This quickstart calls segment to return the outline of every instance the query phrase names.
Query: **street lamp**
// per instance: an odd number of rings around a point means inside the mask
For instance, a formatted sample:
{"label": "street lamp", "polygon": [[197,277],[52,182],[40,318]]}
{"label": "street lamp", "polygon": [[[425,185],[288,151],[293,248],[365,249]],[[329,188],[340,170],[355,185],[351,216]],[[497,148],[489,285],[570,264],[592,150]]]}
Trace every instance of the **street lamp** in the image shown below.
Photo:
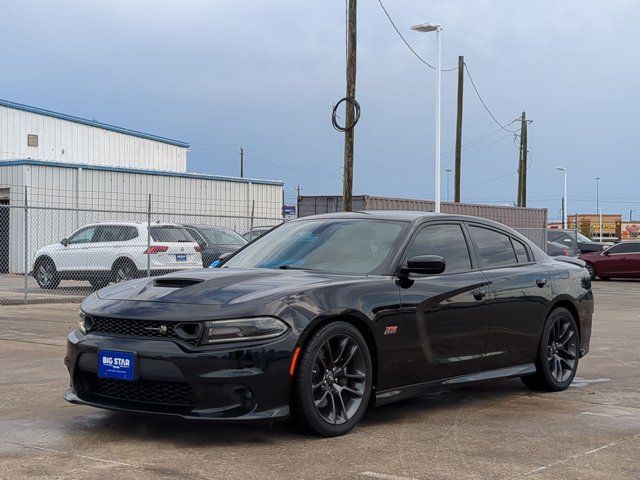
{"label": "street lamp", "polygon": [[440,199],[441,179],[440,180],[441,170],[440,140],[441,134],[441,47],[440,34],[442,30],[442,25],[431,23],[424,23],[422,24],[413,26],[412,30],[423,33],[436,32],[437,65],[436,70],[435,114],[436,118],[435,129],[435,190],[434,194],[435,198],[435,212],[439,214],[441,201]]}
{"label": "street lamp", "polygon": [[447,202],[450,202],[450,192],[449,188],[450,184],[450,175],[452,172],[452,170],[450,169],[446,169],[447,177],[447,192],[446,196]]}
{"label": "street lamp", "polygon": [[603,233],[602,230],[602,213],[599,204],[599,185],[600,177],[595,177],[596,183],[596,195],[597,209],[597,213],[599,216],[599,242],[602,242]]}
{"label": "street lamp", "polygon": [[563,172],[564,178],[564,183],[563,206],[563,228],[568,228],[568,213],[567,215],[568,210],[567,187],[567,169],[564,167],[556,167],[556,170]]}

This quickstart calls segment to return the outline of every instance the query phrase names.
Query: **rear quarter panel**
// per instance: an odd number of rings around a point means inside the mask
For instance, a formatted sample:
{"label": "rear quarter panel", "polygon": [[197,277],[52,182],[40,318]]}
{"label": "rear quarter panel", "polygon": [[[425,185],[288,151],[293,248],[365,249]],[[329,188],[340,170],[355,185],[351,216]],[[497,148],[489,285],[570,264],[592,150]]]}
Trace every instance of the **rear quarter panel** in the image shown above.
{"label": "rear quarter panel", "polygon": [[591,334],[594,305],[594,298],[591,286],[591,282],[588,272],[585,268],[575,265],[554,261],[549,262],[549,268],[551,275],[553,299],[551,309],[563,303],[569,302],[573,306],[578,317],[577,321],[580,332],[580,347],[584,354],[588,353]]}

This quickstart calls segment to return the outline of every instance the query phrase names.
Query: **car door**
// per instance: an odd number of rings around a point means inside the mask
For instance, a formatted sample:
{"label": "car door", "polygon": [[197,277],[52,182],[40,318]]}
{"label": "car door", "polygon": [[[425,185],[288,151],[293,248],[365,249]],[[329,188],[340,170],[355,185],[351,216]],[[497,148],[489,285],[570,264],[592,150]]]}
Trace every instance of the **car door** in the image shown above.
{"label": "car door", "polygon": [[629,243],[629,250],[626,255],[627,264],[628,272],[629,276],[633,276],[635,277],[640,276],[640,243],[633,242],[635,243]]}
{"label": "car door", "polygon": [[534,360],[538,346],[539,339],[552,298],[550,273],[545,265],[536,262],[531,251],[525,243],[504,231],[485,225],[469,223],[468,229],[474,245],[480,266],[489,282],[489,324],[486,349],[486,368],[493,369],[529,363]]}
{"label": "car door", "polygon": [[618,275],[623,276],[630,274],[630,267],[628,264],[627,257],[631,244],[621,243],[611,247],[602,253],[600,261],[597,264],[597,271],[599,276],[609,277]]}
{"label": "car door", "polygon": [[126,230],[129,226],[115,225],[101,225],[96,228],[96,233],[85,251],[85,260],[89,270],[105,272],[110,271],[117,257],[121,256],[123,251],[121,239]]}
{"label": "car door", "polygon": [[67,241],[66,247],[60,250],[54,259],[56,267],[59,271],[68,271],[79,272],[88,270],[86,258],[86,251],[96,232],[96,226],[87,226],[75,232]]}
{"label": "car door", "polygon": [[395,350],[384,359],[393,365],[394,378],[398,385],[424,382],[462,375],[482,370],[482,362],[485,352],[486,335],[488,328],[488,310],[486,294],[487,280],[481,271],[475,266],[467,236],[459,222],[429,223],[417,230],[403,255],[402,264],[406,265],[407,259],[419,255],[438,255],[444,258],[447,265],[445,271],[438,275],[425,275],[411,274],[408,281],[400,284],[401,307],[397,332],[389,340],[388,345],[395,345]]}

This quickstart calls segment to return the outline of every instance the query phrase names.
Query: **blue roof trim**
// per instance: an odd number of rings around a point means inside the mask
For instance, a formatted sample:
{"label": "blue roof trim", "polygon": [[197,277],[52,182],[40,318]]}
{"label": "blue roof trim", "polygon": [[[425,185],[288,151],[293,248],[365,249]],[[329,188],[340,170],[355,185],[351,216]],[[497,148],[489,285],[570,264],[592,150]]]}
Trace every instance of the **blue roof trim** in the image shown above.
{"label": "blue roof trim", "polygon": [[160,142],[184,148],[190,148],[188,143],[138,131],[112,125],[69,115],[56,112],[0,99],[0,106],[11,108],[51,117],[69,121],[107,130],[128,135]]}
{"label": "blue roof trim", "polygon": [[123,173],[142,174],[171,177],[190,178],[209,180],[227,181],[247,184],[249,183],[279,186],[284,186],[284,182],[271,180],[259,179],[222,176],[218,175],[194,173],[186,173],[157,170],[151,170],[120,167],[114,167],[76,163],[68,163],[47,161],[28,159],[20,159],[18,160],[0,161],[0,168],[4,166],[39,166],[65,168],[96,170]]}

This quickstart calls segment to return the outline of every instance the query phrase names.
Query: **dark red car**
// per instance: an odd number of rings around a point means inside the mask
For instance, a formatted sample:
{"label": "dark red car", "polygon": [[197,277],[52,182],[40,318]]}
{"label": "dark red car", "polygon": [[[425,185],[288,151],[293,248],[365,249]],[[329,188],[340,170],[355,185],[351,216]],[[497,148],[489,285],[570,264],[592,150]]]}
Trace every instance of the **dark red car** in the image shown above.
{"label": "dark red car", "polygon": [[598,277],[604,280],[614,277],[618,278],[631,277],[640,278],[640,241],[633,241],[616,244],[601,252],[594,252],[582,254],[578,257],[585,261],[592,278]]}

